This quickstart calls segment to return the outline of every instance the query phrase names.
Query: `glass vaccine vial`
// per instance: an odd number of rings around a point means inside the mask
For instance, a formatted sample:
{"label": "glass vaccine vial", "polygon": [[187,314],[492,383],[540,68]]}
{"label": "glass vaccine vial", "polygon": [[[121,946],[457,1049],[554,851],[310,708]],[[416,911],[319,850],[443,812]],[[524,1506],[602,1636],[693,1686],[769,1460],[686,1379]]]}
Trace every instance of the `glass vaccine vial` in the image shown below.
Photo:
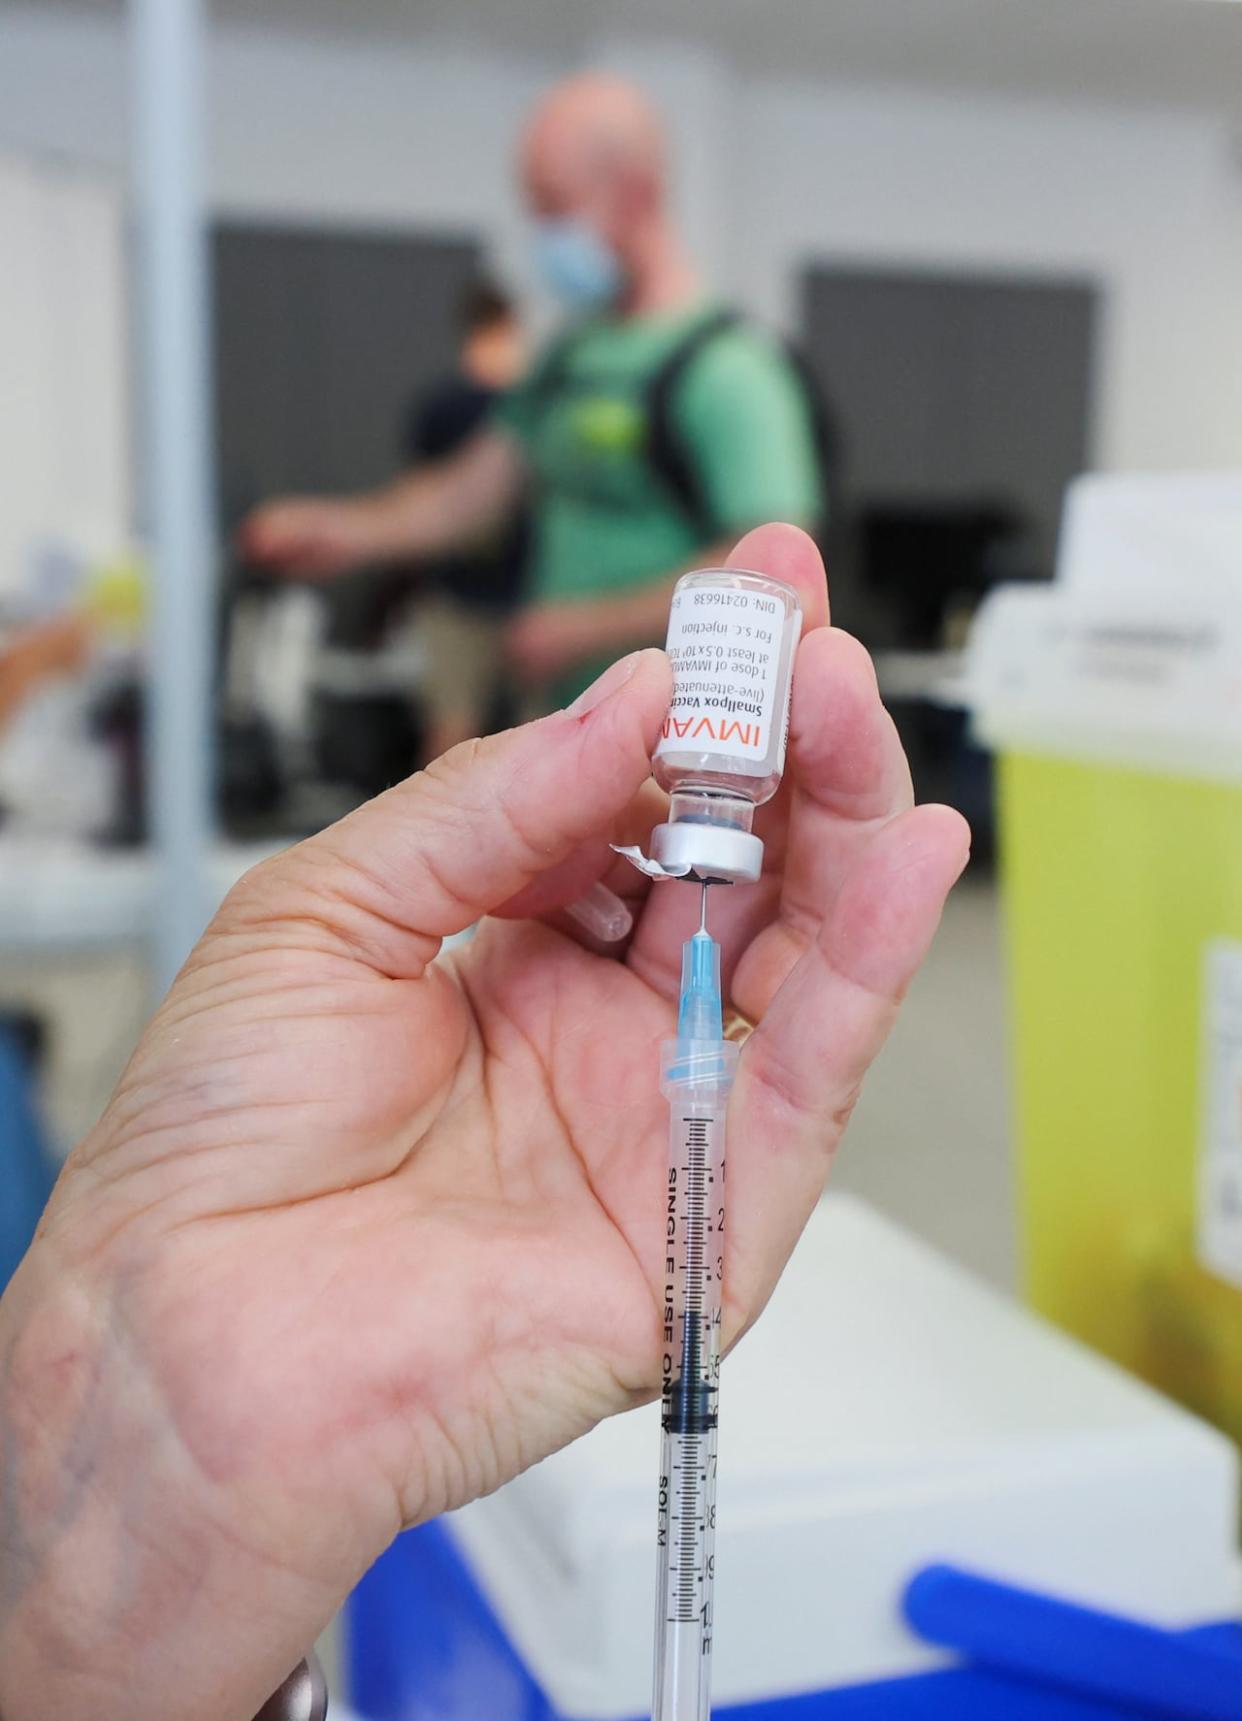
{"label": "glass vaccine vial", "polygon": [[755,809],[776,794],[784,769],[794,657],[802,628],[802,610],[796,589],[775,578],[742,570],[710,569],[688,573],[678,581],[672,598],[666,648],[673,670],[673,697],[653,760],[654,776],[671,796],[667,821],[652,832],[651,858],[662,875],[714,882],[754,882],[760,877],[764,844],[751,830]]}

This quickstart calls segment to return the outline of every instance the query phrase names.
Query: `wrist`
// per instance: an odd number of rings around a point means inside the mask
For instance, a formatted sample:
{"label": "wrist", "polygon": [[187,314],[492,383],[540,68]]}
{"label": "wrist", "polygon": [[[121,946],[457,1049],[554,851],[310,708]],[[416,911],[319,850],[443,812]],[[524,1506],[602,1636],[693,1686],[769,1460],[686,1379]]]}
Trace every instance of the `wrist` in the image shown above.
{"label": "wrist", "polygon": [[35,1245],[0,1303],[0,1447],[5,1485],[0,1491],[0,1713],[7,1721],[80,1712],[76,1689],[89,1680],[94,1700],[101,1699],[110,1680],[113,1648],[98,1601],[108,1590],[100,1567],[119,1563],[108,1559],[99,1502],[100,1467],[94,1438],[109,1421],[99,1343],[88,1301],[48,1257],[47,1245]]}
{"label": "wrist", "polygon": [[258,1510],[246,1514],[200,1471],[144,1358],[139,1330],[131,1321],[124,1274],[77,1281],[44,1243],[35,1247],[0,1305],[0,1716],[9,1721],[159,1721],[173,1709],[185,1721],[249,1721],[305,1649],[331,1608],[307,1591],[251,1531]]}
{"label": "wrist", "polygon": [[617,597],[600,600],[597,612],[597,649],[619,651],[654,642],[662,643],[667,622],[668,588],[664,582]]}

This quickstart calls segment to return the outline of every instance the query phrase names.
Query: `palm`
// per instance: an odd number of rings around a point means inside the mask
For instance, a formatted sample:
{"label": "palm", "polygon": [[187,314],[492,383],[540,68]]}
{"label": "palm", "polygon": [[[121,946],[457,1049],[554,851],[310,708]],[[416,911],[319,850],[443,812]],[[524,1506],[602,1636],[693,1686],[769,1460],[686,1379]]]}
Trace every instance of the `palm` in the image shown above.
{"label": "palm", "polygon": [[[656,1045],[671,1024],[670,1004],[629,971],[540,926],[490,924],[472,946],[413,980],[396,982],[339,955],[298,948],[230,955],[223,999],[210,944],[184,981],[172,1020],[158,1017],[111,1110],[146,1101],[150,1062],[177,1098],[160,1131],[176,1134],[179,1159],[151,1161],[151,1139],[112,1146],[96,1160],[123,1206],[146,1207],[151,1177],[193,1158],[199,1171],[187,1192],[177,1178],[175,1284],[158,1284],[148,1295],[177,1318],[159,1328],[170,1341],[155,1363],[194,1443],[207,1451],[259,1426],[266,1465],[346,1469],[370,1491],[392,1474],[391,1442],[406,1444],[397,1507],[404,1522],[489,1488],[610,1412],[650,1392],[657,1374],[652,1213],[665,1143],[664,1108],[651,1077]],[[230,1089],[228,1139],[220,1139],[218,1098],[222,1082]],[[513,1402],[539,1383],[517,1433]],[[258,1400],[250,1359],[266,1358]],[[227,1295],[214,1264],[227,1263]]]}

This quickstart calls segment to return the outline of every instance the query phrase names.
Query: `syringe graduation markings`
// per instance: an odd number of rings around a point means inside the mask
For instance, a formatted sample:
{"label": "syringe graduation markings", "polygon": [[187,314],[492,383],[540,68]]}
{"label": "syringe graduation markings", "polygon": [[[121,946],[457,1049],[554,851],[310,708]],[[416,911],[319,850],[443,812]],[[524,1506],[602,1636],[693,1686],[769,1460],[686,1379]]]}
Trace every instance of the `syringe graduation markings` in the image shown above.
{"label": "syringe graduation markings", "polygon": [[669,1173],[671,1227],[666,1258],[664,1389],[663,1393],[656,1663],[653,1713],[656,1721],[705,1721],[708,1714],[714,1563],[716,1436],[722,1253],[708,1249],[708,1240],[719,1237],[723,1223],[723,1114],[737,1051],[723,1041],[718,948],[706,931],[706,889],[700,931],[685,944],[677,1039],[664,1048],[663,1087],[672,1104]]}

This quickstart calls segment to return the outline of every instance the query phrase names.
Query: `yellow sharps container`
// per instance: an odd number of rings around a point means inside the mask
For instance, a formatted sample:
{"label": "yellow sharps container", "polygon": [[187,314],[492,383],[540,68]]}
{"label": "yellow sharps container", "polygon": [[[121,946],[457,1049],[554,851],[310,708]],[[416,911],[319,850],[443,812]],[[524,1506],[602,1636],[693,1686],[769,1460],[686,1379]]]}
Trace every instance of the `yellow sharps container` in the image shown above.
{"label": "yellow sharps container", "polygon": [[[1199,1163],[1208,1151],[1211,1061],[1230,1055],[1211,1023],[1212,955],[1230,955],[1242,977],[1242,787],[1015,751],[999,760],[999,804],[1010,981],[1021,1227],[1026,1291],[1037,1309],[1226,1429],[1242,1444],[1242,1287],[1204,1264]],[[1232,1079],[1242,1077],[1242,1032]]]}
{"label": "yellow sharps container", "polygon": [[1170,578],[1153,577],[1139,482],[1094,480],[1075,500],[1079,516],[1073,581],[999,597],[977,631],[973,655],[977,727],[996,751],[1002,894],[1007,945],[1024,1287],[1034,1308],[1242,1440],[1242,636],[1235,593],[1242,591],[1242,482],[1232,479],[1224,528],[1207,537],[1236,545],[1235,582],[1195,577],[1203,521],[1178,481],[1150,481]]}

